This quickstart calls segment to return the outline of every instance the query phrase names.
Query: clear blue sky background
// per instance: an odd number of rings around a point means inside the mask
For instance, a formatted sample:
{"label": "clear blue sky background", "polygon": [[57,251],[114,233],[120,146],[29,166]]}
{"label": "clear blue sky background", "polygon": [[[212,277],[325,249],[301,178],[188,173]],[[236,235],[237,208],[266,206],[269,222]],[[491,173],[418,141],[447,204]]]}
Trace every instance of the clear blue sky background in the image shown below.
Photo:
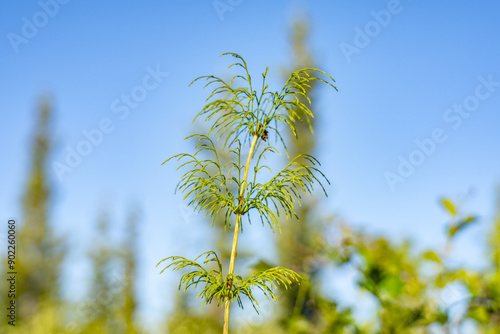
{"label": "clear blue sky background", "polygon": [[[233,1],[232,9],[218,15],[212,1],[72,1],[60,6],[49,22],[37,21],[41,27],[15,49],[9,39],[10,32],[22,36],[24,21],[43,20],[37,1],[5,2],[0,5],[0,96],[2,103],[0,129],[1,179],[0,208],[3,218],[20,215],[19,201],[29,168],[29,148],[38,98],[47,92],[52,95],[55,108],[53,131],[55,146],[51,161],[65,163],[67,146],[74,149],[85,138],[82,131],[96,128],[103,119],[109,119],[114,128],[71,173],[65,174],[61,182],[51,169],[50,176],[55,187],[53,217],[57,232],[69,236],[72,261],[64,273],[75,283],[64,287],[68,297],[78,298],[84,295],[85,278],[89,275],[83,252],[93,243],[92,234],[99,208],[107,204],[110,208],[115,231],[119,231],[131,203],[138,203],[142,209],[140,289],[143,312],[153,319],[161,317],[175,284],[172,275],[159,276],[154,266],[159,259],[174,253],[194,255],[205,247],[191,232],[200,229],[196,215],[185,220],[180,196],[173,196],[173,190],[179,176],[172,166],[159,166],[166,158],[191,147],[180,140],[192,131],[191,119],[202,106],[207,93],[199,86],[187,87],[191,80],[200,75],[210,74],[225,75],[230,59],[218,58],[221,53],[231,51],[244,56],[256,78],[269,65],[272,85],[282,84],[281,71],[290,63],[289,28],[295,14],[306,12],[311,20],[311,46],[319,67],[331,74],[337,80],[338,94],[326,88],[319,89],[316,107],[321,121],[316,130],[319,146],[317,154],[332,184],[325,206],[352,224],[397,240],[410,237],[421,246],[442,247],[446,216],[437,203],[442,194],[457,199],[469,193],[464,210],[481,216],[480,222],[458,238],[453,255],[456,262],[476,267],[482,263],[484,238],[493,214],[496,187],[500,180],[500,89],[498,85],[456,129],[443,119],[449,109],[474,95],[481,76],[500,83],[500,5],[494,1],[483,2],[402,0],[393,8],[388,1],[343,2],[339,1]],[[392,192],[383,174],[387,171],[397,172],[400,155],[407,159],[417,147],[414,141],[428,139],[437,127],[448,137]],[[113,102],[142,84],[148,67],[170,73],[122,120],[112,109]],[[382,25],[376,23],[373,12],[393,9],[390,19]],[[348,44],[358,49],[348,57],[341,49]],[[361,40],[357,32],[367,30],[369,40]],[[257,233],[270,233],[256,226]],[[248,240],[262,240],[250,234]]]}

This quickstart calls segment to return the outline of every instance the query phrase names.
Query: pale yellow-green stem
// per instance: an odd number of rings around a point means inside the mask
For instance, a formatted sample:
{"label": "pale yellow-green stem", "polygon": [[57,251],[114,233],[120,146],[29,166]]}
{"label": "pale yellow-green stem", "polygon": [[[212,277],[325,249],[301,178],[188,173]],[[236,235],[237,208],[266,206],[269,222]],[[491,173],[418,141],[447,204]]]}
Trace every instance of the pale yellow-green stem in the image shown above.
{"label": "pale yellow-green stem", "polygon": [[[236,219],[234,234],[231,253],[228,275],[232,275],[234,272],[234,266],[237,252],[236,252],[241,221],[241,212],[238,211]],[[259,136],[256,134],[254,134],[249,153],[247,158],[243,180],[240,187],[239,194],[240,205],[242,204],[243,200],[244,191],[246,186],[246,182],[250,165],[250,162],[258,140]],[[224,305],[225,306],[224,319],[224,325],[223,334],[229,334],[229,321],[230,301],[228,297],[226,297]]]}

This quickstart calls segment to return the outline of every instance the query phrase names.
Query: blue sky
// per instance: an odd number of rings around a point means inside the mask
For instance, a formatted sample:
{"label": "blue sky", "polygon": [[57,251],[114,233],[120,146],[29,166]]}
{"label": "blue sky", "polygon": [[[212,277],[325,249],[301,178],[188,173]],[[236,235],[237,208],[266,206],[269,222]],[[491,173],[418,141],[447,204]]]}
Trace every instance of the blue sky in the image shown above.
{"label": "blue sky", "polygon": [[[341,215],[347,222],[396,239],[411,238],[422,246],[442,247],[444,226],[447,218],[437,203],[443,194],[455,199],[467,196],[464,211],[480,215],[481,221],[457,239],[453,261],[474,266],[481,265],[483,240],[494,210],[495,190],[500,181],[499,126],[500,118],[500,41],[499,4],[491,0],[479,3],[450,1],[430,2],[413,0],[356,2],[324,1],[220,1],[229,7],[218,12],[213,1],[71,1],[48,8],[52,15],[43,14],[41,4],[34,1],[2,3],[0,13],[0,93],[2,103],[0,145],[2,155],[0,209],[4,216],[20,217],[19,201],[28,170],[30,137],[38,98],[46,93],[52,95],[55,111],[53,130],[55,145],[51,163],[65,163],[69,150],[86,149],[90,153],[69,173],[59,174],[49,169],[55,189],[53,216],[58,233],[69,235],[76,264],[67,267],[67,275],[77,282],[88,275],[82,252],[92,244],[92,232],[100,206],[109,205],[114,226],[118,232],[131,203],[139,203],[143,214],[141,236],[143,262],[139,276],[147,284],[141,296],[146,314],[160,316],[175,282],[172,277],[159,276],[154,266],[161,257],[181,252],[193,255],[204,247],[192,233],[202,222],[182,210],[182,198],[172,194],[179,175],[172,166],[159,166],[167,157],[191,147],[181,139],[192,131],[191,121],[207,96],[200,86],[187,87],[194,77],[209,74],[226,75],[230,59],[218,58],[223,51],[242,54],[256,78],[269,65],[272,86],[282,84],[281,71],[290,63],[289,28],[294,16],[306,12],[311,21],[311,46],[319,67],[336,78],[338,93],[324,87],[319,90],[315,108],[321,120],[317,126],[318,156],[332,184],[324,207]],[[386,179],[387,171],[397,175],[401,157],[416,165],[391,188]],[[107,130],[97,144],[84,148],[85,133],[102,126]],[[68,295],[77,296],[84,293],[72,286],[67,286]],[[129,106],[122,100],[127,94],[138,97]],[[415,141],[427,143],[428,154],[422,153]],[[273,240],[268,231],[257,227],[255,233],[265,233],[267,242]],[[452,110],[459,104],[465,105],[460,114]],[[250,234],[249,240],[263,240]],[[440,131],[438,142],[432,135]]]}

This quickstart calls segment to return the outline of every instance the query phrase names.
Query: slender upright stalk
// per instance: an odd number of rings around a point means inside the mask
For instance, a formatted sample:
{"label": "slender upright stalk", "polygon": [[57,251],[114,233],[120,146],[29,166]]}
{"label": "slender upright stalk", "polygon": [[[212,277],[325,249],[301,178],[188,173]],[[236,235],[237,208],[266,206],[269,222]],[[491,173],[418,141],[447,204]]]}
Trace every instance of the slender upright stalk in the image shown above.
{"label": "slender upright stalk", "polygon": [[[237,252],[236,252],[238,240],[240,223],[241,223],[241,214],[240,211],[237,215],[236,220],[233,240],[230,261],[228,275],[234,274],[234,268]],[[240,187],[239,193],[240,205],[243,203],[243,198],[244,192],[246,185],[246,180],[247,180],[250,162],[257,142],[259,137],[256,133],[255,135],[254,133],[252,142],[245,166],[245,170],[243,180]],[[229,334],[229,322],[230,302],[230,298],[226,296],[225,303],[224,321],[224,325],[223,334]]]}
{"label": "slender upright stalk", "polygon": [[[243,215],[250,210],[259,211],[262,224],[267,223],[272,228],[278,224],[279,208],[283,209],[285,215],[290,218],[296,217],[295,204],[300,205],[301,193],[312,196],[313,184],[317,182],[324,188],[316,174],[328,181],[315,165],[320,163],[310,155],[299,155],[291,160],[281,171],[265,183],[247,182],[251,162],[259,139],[266,141],[271,132],[285,144],[277,129],[269,124],[286,124],[295,135],[296,131],[294,124],[296,118],[308,121],[313,115],[307,103],[302,103],[300,98],[305,96],[312,81],[318,80],[336,89],[333,85],[334,80],[326,73],[317,69],[307,68],[293,72],[280,91],[270,92],[265,82],[269,70],[263,72],[262,89],[260,94],[252,89],[251,79],[245,62],[242,57],[234,53],[224,53],[239,59],[228,68],[235,66],[243,68],[245,75],[235,75],[229,83],[214,76],[203,76],[192,81],[207,80],[206,86],[217,85],[207,100],[211,100],[194,118],[202,117],[213,122],[207,135],[196,134],[186,138],[198,138],[195,154],[184,153],[176,154],[164,162],[174,159],[183,161],[178,168],[191,168],[182,176],[177,188],[189,198],[196,211],[204,211],[211,217],[213,225],[219,214],[224,214],[224,226],[230,225],[234,215],[235,225],[228,273],[224,279],[221,261],[214,251],[205,251],[193,261],[180,256],[170,256],[160,261],[158,265],[165,261],[170,262],[160,273],[171,266],[173,270],[190,269],[180,280],[180,286],[186,287],[205,283],[205,287],[198,296],[204,299],[203,305],[211,303],[214,299],[224,304],[224,334],[229,334],[229,319],[231,302],[236,300],[242,307],[242,296],[248,297],[255,308],[258,304],[252,290],[256,288],[275,299],[273,291],[278,285],[289,288],[293,282],[300,282],[301,276],[292,270],[280,266],[256,272],[244,279],[238,275],[234,275],[238,240]],[[216,147],[211,137],[225,138],[223,149],[229,153],[236,155],[238,160],[221,166]],[[240,135],[252,137],[246,163],[243,167]],[[268,153],[279,153],[270,145],[263,149],[256,162],[255,171],[269,168],[260,160]],[[248,87],[233,88],[232,84],[235,79],[246,81]],[[229,190],[235,180],[238,185],[237,194]],[[217,269],[208,271],[205,267],[217,262]],[[213,155],[212,159],[197,157],[206,154]],[[327,79],[314,76],[313,72],[325,75]],[[202,265],[195,261],[204,257]]]}

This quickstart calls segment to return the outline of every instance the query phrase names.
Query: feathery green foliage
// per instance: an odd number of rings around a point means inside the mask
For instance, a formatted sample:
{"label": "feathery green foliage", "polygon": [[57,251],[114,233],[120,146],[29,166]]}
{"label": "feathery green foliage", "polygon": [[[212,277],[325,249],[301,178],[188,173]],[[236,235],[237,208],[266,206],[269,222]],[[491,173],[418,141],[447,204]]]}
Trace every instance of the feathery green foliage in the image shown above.
{"label": "feathery green foliage", "polygon": [[[239,306],[243,308],[243,304],[240,295],[240,293],[248,297],[256,311],[259,304],[251,292],[252,288],[259,288],[268,299],[277,300],[276,295],[271,291],[281,285],[287,288],[295,281],[299,281],[300,276],[294,272],[288,269],[279,267],[271,268],[262,272],[255,273],[248,278],[244,280],[241,276],[229,275],[224,279],[222,275],[222,265],[216,253],[212,251],[207,251],[198,256],[194,261],[192,261],[180,256],[172,256],[160,261],[158,265],[164,261],[172,261],[160,273],[172,266],[174,271],[183,269],[185,268],[189,270],[193,267],[197,269],[189,272],[183,275],[180,280],[179,289],[184,285],[184,292],[191,286],[197,287],[199,283],[205,283],[203,290],[196,296],[204,299],[203,306],[211,303],[216,297],[218,307],[225,298],[232,300],[236,299]],[[203,264],[206,266],[211,262],[215,262],[218,267],[209,271],[195,261],[204,256]]]}
{"label": "feathery green foliage", "polygon": [[[196,138],[200,141],[194,154],[178,154],[166,160],[174,159],[185,161],[177,168],[188,167],[188,171],[182,176],[176,190],[185,193],[184,199],[191,197],[189,204],[198,212],[205,211],[205,216],[210,216],[213,224],[221,210],[225,216],[225,225],[230,224],[231,213],[244,214],[253,209],[258,209],[262,223],[266,222],[272,227],[278,225],[279,208],[285,211],[287,217],[295,216],[294,203],[301,200],[300,192],[311,194],[315,181],[324,189],[315,172],[328,182],[324,175],[315,167],[319,162],[310,155],[300,155],[291,160],[285,168],[265,184],[257,182],[257,175],[261,170],[266,169],[272,172],[269,166],[260,164],[265,160],[268,153],[279,153],[278,149],[272,146],[265,147],[259,155],[255,166],[253,181],[247,184],[244,179],[245,167],[242,163],[242,138],[257,136],[265,141],[274,132],[286,146],[277,128],[277,123],[286,123],[291,131],[296,135],[295,120],[304,118],[308,121],[313,115],[306,103],[302,103],[300,97],[308,98],[305,92],[313,80],[318,80],[334,87],[329,81],[310,75],[310,71],[324,72],[314,69],[305,69],[293,72],[280,92],[268,92],[265,83],[267,72],[263,73],[263,85],[260,94],[252,90],[252,82],[245,62],[239,55],[228,53],[242,61],[230,66],[238,65],[245,69],[246,77],[236,74],[228,84],[221,79],[213,76],[205,76],[197,79],[205,78],[210,81],[205,87],[214,83],[220,84],[210,95],[209,99],[223,92],[225,97],[208,103],[196,117],[206,115],[206,121],[213,122],[208,134],[216,135],[218,140],[225,135],[224,147],[236,159],[222,166],[213,141],[209,136],[201,134],[192,135],[186,138]],[[228,187],[234,181],[240,189],[247,186],[246,194],[232,194]],[[230,86],[238,77],[246,81],[249,87],[235,88]],[[202,159],[202,154],[208,154],[210,158]],[[298,161],[307,161],[310,165],[305,165]],[[333,81],[332,77],[325,75]],[[276,210],[271,210],[270,205]]]}
{"label": "feathery green foliage", "polygon": [[[230,55],[239,60],[232,64],[228,68],[235,66],[243,68],[244,73],[236,75],[228,82],[214,76],[202,76],[194,80],[191,84],[204,78],[207,82],[204,88],[213,85],[217,85],[207,99],[207,104],[195,118],[205,115],[205,121],[210,121],[215,118],[209,133],[221,137],[226,136],[224,144],[231,143],[239,138],[242,133],[248,136],[255,134],[262,136],[265,131],[274,133],[285,144],[278,130],[278,123],[286,123],[290,129],[296,135],[294,120],[305,118],[309,123],[309,118],[314,117],[307,104],[301,102],[300,97],[304,97],[310,104],[310,100],[306,93],[306,89],[310,87],[312,82],[316,80],[323,82],[336,89],[330,80],[334,83],[334,79],[324,72],[314,68],[305,68],[292,73],[281,90],[277,92],[268,91],[269,86],[265,82],[268,72],[268,67],[263,74],[262,87],[260,93],[253,90],[252,81],[245,60],[240,56],[234,53],[225,53],[221,56]],[[248,87],[233,88],[233,83],[237,80],[243,80]],[[312,76],[314,72],[327,76],[326,80],[320,77]]]}
{"label": "feathery green foliage", "polygon": [[[238,59],[229,68],[235,66],[243,69],[243,74],[237,74],[228,82],[214,76],[202,76],[192,81],[207,80],[205,87],[215,85],[205,105],[195,118],[202,117],[211,125],[207,134],[197,134],[186,137],[199,140],[193,154],[185,153],[177,154],[162,163],[175,159],[181,163],[178,168],[187,168],[175,190],[184,193],[184,198],[189,200],[188,205],[198,212],[203,212],[212,219],[212,227],[219,215],[223,215],[225,228],[231,227],[231,220],[235,219],[235,229],[228,275],[223,276],[221,263],[214,251],[205,252],[193,261],[179,256],[168,257],[159,262],[172,261],[162,271],[172,266],[173,270],[196,269],[183,275],[179,287],[188,288],[203,283],[205,288],[197,295],[204,299],[203,305],[210,303],[216,297],[218,305],[224,302],[226,310],[224,333],[228,331],[229,303],[235,300],[242,307],[241,295],[247,296],[256,310],[258,303],[251,290],[258,289],[269,299],[277,299],[272,290],[281,285],[287,288],[301,277],[289,269],[277,267],[256,273],[246,279],[233,274],[241,216],[246,215],[250,223],[250,210],[258,214],[263,225],[267,223],[273,231],[276,226],[281,231],[278,218],[282,212],[288,218],[297,217],[295,209],[300,203],[303,195],[311,195],[317,182],[326,194],[322,181],[330,182],[318,168],[319,162],[308,154],[300,154],[289,161],[285,167],[266,182],[261,182],[262,174],[273,173],[266,162],[271,160],[271,154],[280,154],[277,148],[269,144],[260,149],[259,140],[266,142],[269,136],[273,136],[282,143],[288,156],[288,150],[278,127],[284,125],[296,136],[295,120],[304,120],[310,124],[310,118],[315,117],[309,108],[310,101],[306,94],[313,81],[320,81],[336,89],[330,76],[317,69],[307,68],[292,73],[280,91],[271,92],[266,82],[268,68],[262,75],[262,87],[260,92],[253,90],[252,81],[246,63],[242,57],[233,53],[224,53]],[[214,140],[221,140],[223,153],[233,157],[232,161],[222,164]],[[208,270],[203,268],[213,262],[217,263],[216,269]],[[252,158],[254,158],[253,177],[248,177]],[[251,142],[249,153],[243,147],[245,142]],[[238,81],[246,85],[241,87],[232,87]],[[202,265],[196,262],[203,255],[205,260]],[[326,79],[311,74],[323,75]]]}

